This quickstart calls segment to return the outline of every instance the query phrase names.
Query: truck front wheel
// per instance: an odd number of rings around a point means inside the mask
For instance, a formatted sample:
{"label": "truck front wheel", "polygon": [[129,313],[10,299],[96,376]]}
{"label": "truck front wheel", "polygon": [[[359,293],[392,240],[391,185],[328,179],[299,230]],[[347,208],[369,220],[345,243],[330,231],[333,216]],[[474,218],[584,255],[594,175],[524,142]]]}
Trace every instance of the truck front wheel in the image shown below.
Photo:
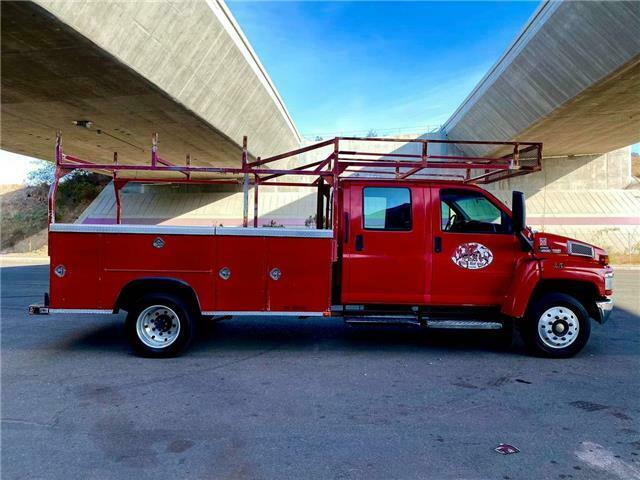
{"label": "truck front wheel", "polygon": [[180,354],[189,344],[193,336],[195,321],[189,310],[179,298],[168,294],[152,294],[141,297],[129,311],[126,320],[126,328],[129,340],[135,351],[142,355],[152,357],[168,357]]}
{"label": "truck front wheel", "polygon": [[521,331],[523,339],[529,348],[536,354],[554,358],[565,358],[573,356],[581,350],[588,341],[590,334],[590,319],[586,310],[580,302],[570,295],[558,293],[550,293],[538,298],[530,307],[527,313],[527,317]]}

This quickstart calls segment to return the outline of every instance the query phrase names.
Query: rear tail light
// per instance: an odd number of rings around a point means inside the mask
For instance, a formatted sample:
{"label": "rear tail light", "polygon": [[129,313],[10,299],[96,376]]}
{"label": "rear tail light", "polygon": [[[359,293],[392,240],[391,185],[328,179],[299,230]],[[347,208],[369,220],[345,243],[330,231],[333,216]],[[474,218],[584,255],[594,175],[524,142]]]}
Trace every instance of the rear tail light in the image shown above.
{"label": "rear tail light", "polygon": [[609,264],[609,256],[606,254],[602,255],[599,255],[599,263],[604,266],[608,266]]}

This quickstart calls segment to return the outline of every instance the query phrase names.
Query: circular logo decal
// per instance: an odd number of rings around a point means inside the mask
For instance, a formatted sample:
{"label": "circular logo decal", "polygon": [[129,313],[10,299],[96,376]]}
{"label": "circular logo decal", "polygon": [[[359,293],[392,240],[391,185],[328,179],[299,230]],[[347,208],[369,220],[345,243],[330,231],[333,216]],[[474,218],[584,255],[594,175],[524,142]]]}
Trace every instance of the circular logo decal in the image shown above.
{"label": "circular logo decal", "polygon": [[487,247],[479,243],[464,243],[457,247],[451,259],[457,265],[462,268],[473,270],[485,268],[493,262],[493,254]]}

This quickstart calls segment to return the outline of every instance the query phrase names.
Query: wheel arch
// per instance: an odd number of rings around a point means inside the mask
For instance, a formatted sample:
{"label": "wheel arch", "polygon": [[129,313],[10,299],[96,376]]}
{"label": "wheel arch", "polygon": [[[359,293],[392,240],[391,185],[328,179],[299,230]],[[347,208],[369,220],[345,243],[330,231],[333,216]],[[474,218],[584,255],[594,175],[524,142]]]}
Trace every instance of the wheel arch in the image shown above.
{"label": "wheel arch", "polygon": [[528,303],[527,308],[543,295],[551,293],[562,293],[571,296],[581,303],[591,318],[597,318],[598,314],[596,301],[599,297],[598,287],[593,283],[585,280],[553,279],[543,279],[538,282],[533,290]]}
{"label": "wheel arch", "polygon": [[194,289],[186,282],[179,279],[168,277],[145,277],[132,280],[123,287],[119,294],[113,309],[114,313],[118,313],[121,310],[129,311],[134,302],[145,295],[150,294],[164,293],[176,295],[182,299],[188,308],[198,314],[201,313],[200,303],[197,295]]}

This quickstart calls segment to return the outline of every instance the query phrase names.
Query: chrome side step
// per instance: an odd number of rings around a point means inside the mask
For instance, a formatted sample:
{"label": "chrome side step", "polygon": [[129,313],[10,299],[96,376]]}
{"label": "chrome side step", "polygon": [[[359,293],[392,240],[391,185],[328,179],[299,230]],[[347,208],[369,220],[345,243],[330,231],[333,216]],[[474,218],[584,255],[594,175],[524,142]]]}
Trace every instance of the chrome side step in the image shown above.
{"label": "chrome side step", "polygon": [[385,325],[390,326],[401,325],[424,326],[430,329],[449,329],[472,330],[499,330],[503,328],[503,323],[477,320],[436,320],[424,319],[423,324],[417,317],[408,315],[406,316],[399,315],[397,316],[378,316],[346,317],[344,319],[345,323],[352,325]]}
{"label": "chrome side step", "polygon": [[474,320],[427,320],[426,323],[427,328],[434,329],[458,329],[481,330],[498,330],[504,328],[501,322],[493,322]]}
{"label": "chrome side step", "polygon": [[420,326],[421,324],[418,318],[412,315],[379,315],[375,316],[349,317],[344,317],[345,323],[352,325],[411,325]]}

